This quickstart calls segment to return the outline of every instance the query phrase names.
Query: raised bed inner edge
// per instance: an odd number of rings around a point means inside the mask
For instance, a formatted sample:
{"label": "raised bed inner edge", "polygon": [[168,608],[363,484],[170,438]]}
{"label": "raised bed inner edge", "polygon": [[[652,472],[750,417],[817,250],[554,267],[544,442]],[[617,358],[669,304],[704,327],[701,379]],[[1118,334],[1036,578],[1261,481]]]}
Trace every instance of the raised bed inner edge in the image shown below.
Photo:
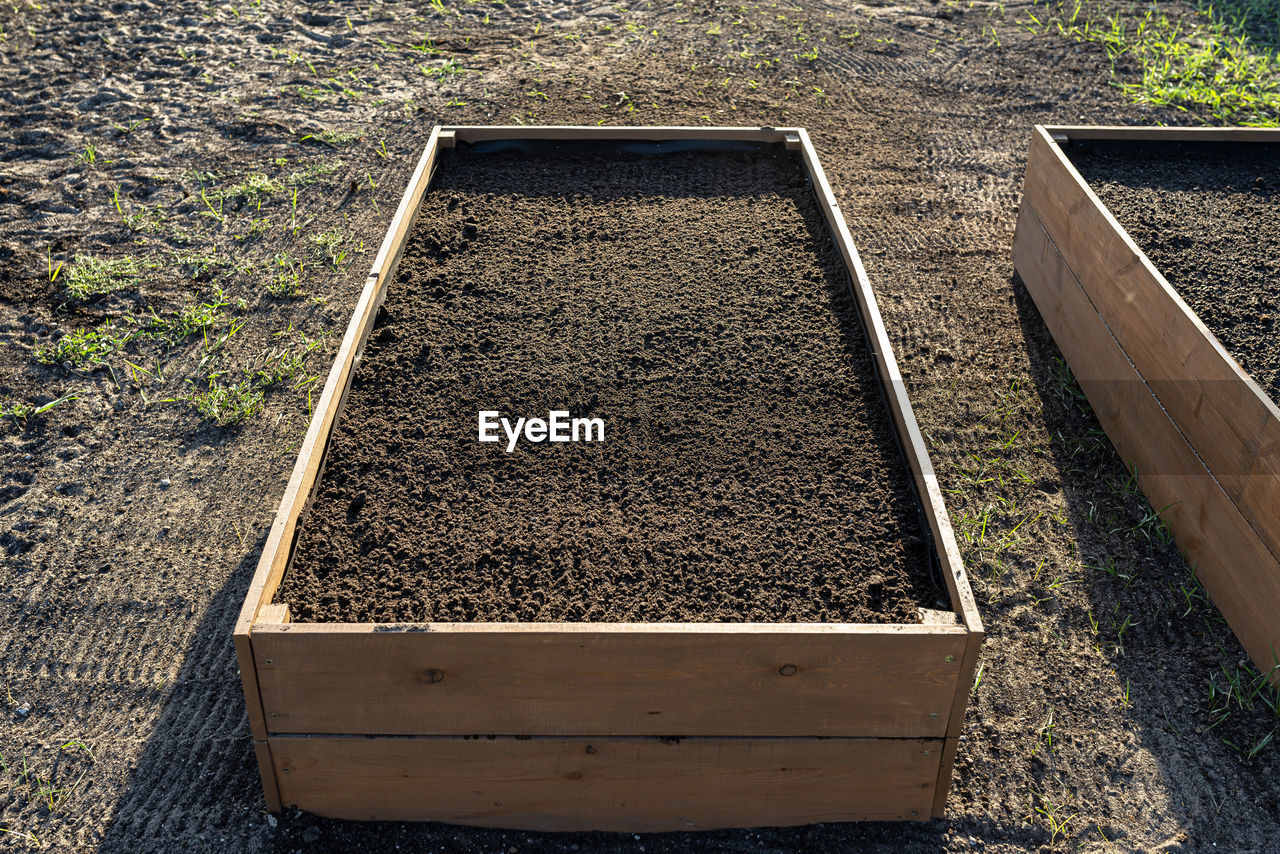
{"label": "raised bed inner edge", "polygon": [[[434,127],[369,274],[327,379],[235,627],[235,644],[267,805],[273,812],[291,804],[336,818],[440,821],[527,829],[650,831],[870,819],[923,819],[942,814],[983,630],[937,483],[866,274],[807,132],[803,128],[559,127]],[[912,625],[813,624],[563,623],[304,624],[291,622],[287,605],[272,604],[323,467],[326,445],[443,147],[506,139],[749,141],[783,145],[799,157],[846,267],[893,421],[923,507],[953,609]]]}
{"label": "raised bed inner edge", "polygon": [[1280,410],[1218,341],[1086,183],[1063,148],[1070,143],[1103,140],[1280,144],[1280,130],[1247,128],[1187,128],[1036,126],[1033,131],[1013,250],[1014,265],[1114,446],[1170,529],[1176,544],[1260,671],[1280,685],[1280,435]]}

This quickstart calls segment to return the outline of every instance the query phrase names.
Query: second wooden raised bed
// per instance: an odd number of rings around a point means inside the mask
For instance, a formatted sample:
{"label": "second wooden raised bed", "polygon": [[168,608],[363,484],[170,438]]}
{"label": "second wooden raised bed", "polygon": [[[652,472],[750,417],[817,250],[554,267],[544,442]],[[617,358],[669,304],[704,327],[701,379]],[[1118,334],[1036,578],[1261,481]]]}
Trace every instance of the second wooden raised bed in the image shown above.
{"label": "second wooden raised bed", "polygon": [[[433,130],[348,326],[237,623],[235,640],[267,803],[272,811],[295,805],[322,815],[350,819],[425,820],[527,829],[656,831],[857,820],[924,820],[942,813],[983,632],[937,485],[866,276],[808,136],[803,129],[665,128],[446,127]],[[953,609],[926,613],[916,624],[756,623],[477,623],[353,624],[292,622],[287,606],[271,603],[290,561],[356,366],[443,147],[507,139],[763,143],[794,151],[845,263],[894,425],[919,494]]]}
{"label": "second wooden raised bed", "polygon": [[1244,158],[1250,145],[1280,143],[1280,131],[1251,129],[1035,127],[1013,250],[1015,266],[1118,453],[1136,474],[1138,484],[1169,527],[1181,551],[1259,669],[1280,681],[1280,410],[1213,335],[1120,224],[1073,166],[1068,148],[1097,141],[1234,145]]}

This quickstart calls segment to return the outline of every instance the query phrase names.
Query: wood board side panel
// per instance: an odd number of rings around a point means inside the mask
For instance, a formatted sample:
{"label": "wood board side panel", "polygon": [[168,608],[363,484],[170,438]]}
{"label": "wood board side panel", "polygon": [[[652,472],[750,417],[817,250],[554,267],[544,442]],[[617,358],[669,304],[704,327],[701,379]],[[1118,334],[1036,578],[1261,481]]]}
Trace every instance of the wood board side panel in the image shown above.
{"label": "wood board side panel", "polygon": [[439,128],[433,133],[407,188],[369,277],[366,281],[331,367],[269,534],[236,624],[236,634],[248,634],[262,606],[270,602],[290,559],[294,531],[320,471],[328,438],[339,415],[352,371],[372,325],[385,288],[387,276],[402,250],[404,237],[420,205],[438,149]]}
{"label": "wood board side panel", "polygon": [[941,492],[907,394],[870,282],[814,147],[805,129],[797,129],[803,160],[813,182],[821,210],[832,232],[834,240],[846,263],[854,293],[882,380],[893,420],[915,479],[928,523],[935,539],[946,585],[955,607],[966,627],[981,640],[983,628]]}
{"label": "wood board side panel", "polygon": [[942,746],[941,740],[889,739],[738,739],[574,738],[518,739],[273,737],[270,741],[281,781],[283,802],[326,817],[353,820],[428,821],[535,831],[585,831],[646,832],[799,825],[830,821],[928,819]]}
{"label": "wood board side panel", "polygon": [[955,693],[949,715],[946,736],[947,747],[941,760],[933,807],[933,816],[942,817],[950,785],[959,737],[962,731],[984,635],[980,632],[973,632],[967,638],[964,656],[955,688]]}
{"label": "wood board side panel", "polygon": [[1039,221],[1036,211],[1024,201],[1015,234],[1014,263],[1103,427],[1123,460],[1136,470],[1138,483],[1153,507],[1157,507],[1203,585],[1259,668],[1265,673],[1274,667],[1273,649],[1280,648],[1280,565],[1216,480],[1199,461],[1193,449],[1145,385]]}
{"label": "wood board side panel", "polygon": [[250,633],[237,631],[233,635],[233,640],[239,672],[246,704],[247,715],[250,723],[252,733],[255,740],[264,740],[267,736],[267,732],[260,691],[257,678],[256,667],[252,651]]}
{"label": "wood board side panel", "polygon": [[1080,140],[1132,140],[1220,142],[1280,142],[1280,130],[1274,129],[1237,127],[1217,128],[1195,127],[1115,126],[1047,126],[1043,129],[1052,137],[1064,137]]}
{"label": "wood board side panel", "polygon": [[263,786],[264,797],[268,812],[277,814],[281,812],[283,808],[280,791],[277,780],[276,766],[273,761],[269,742],[265,739],[259,740],[255,739],[254,746]]}
{"label": "wood board side panel", "polygon": [[456,141],[471,143],[495,140],[516,139],[590,140],[712,140],[770,142],[783,142],[788,129],[759,127],[634,126],[447,126],[442,130],[453,133]]}
{"label": "wood board side panel", "polygon": [[943,741],[937,783],[935,787],[931,814],[933,818],[944,818],[945,810],[954,768],[955,759],[958,751],[959,739],[955,737],[948,737]]}
{"label": "wood board side panel", "polygon": [[260,626],[254,635],[254,652],[269,732],[399,735],[594,735],[932,737],[945,735],[968,636],[962,627],[891,626],[855,632],[794,630],[790,632],[718,630],[712,625],[686,630],[636,632],[564,630],[517,623],[518,628],[463,631],[300,631],[297,626]]}
{"label": "wood board side panel", "polygon": [[1074,169],[1058,146],[1043,134],[1034,136],[1027,174],[1025,197],[1115,338],[1183,434],[1273,554],[1280,557],[1280,410],[1254,383],[1164,279]]}
{"label": "wood board side panel", "polygon": [[370,277],[376,279],[380,288],[395,274],[404,251],[405,239],[419,212],[442,147],[441,126],[434,126],[419,161],[409,181],[371,269]]}

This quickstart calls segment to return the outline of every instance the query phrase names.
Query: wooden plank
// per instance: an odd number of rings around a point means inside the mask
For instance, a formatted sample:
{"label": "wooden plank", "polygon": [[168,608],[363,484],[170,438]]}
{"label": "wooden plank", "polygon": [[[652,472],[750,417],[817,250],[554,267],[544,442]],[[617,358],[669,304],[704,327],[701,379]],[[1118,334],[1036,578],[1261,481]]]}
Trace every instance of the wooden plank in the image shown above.
{"label": "wooden plank", "polygon": [[952,776],[958,738],[962,731],[980,652],[983,636],[980,631],[969,634],[949,714],[946,732],[947,749],[944,753],[940,765],[933,809],[933,816],[942,817]]}
{"label": "wooden plank", "polygon": [[423,630],[395,631],[379,626],[294,624],[255,627],[253,647],[268,730],[273,733],[326,733],[439,735],[652,735],[929,737],[945,735],[969,634],[962,627],[791,624],[434,624]]}
{"label": "wooden plank", "polygon": [[914,476],[928,522],[934,537],[946,584],[953,604],[969,631],[976,634],[979,644],[984,631],[937,480],[921,434],[868,278],[835,197],[806,130],[796,129],[805,166],[813,183],[820,207],[848,269],[853,293],[858,304],[895,425]]}
{"label": "wooden plank", "polygon": [[801,825],[830,821],[928,819],[942,741],[906,739],[757,739],[553,738],[518,739],[272,737],[271,744],[280,779],[283,802],[325,817],[351,820],[428,821],[540,831],[589,831],[643,832],[716,829],[728,827]]}
{"label": "wooden plank", "polygon": [[259,612],[258,619],[258,623],[271,624],[283,624],[291,622],[290,606],[286,603],[273,603],[271,604],[263,605]]}
{"label": "wooden plank", "polygon": [[268,811],[272,813],[279,813],[283,808],[279,787],[277,781],[276,767],[272,759],[270,746],[268,740],[254,740],[255,753],[263,783],[264,797]]}
{"label": "wooden plank", "polygon": [[1207,591],[1259,668],[1266,672],[1274,666],[1273,651],[1280,646],[1280,565],[1199,458],[1139,375],[1041,223],[1037,210],[1023,201],[1013,245],[1016,268],[1118,453],[1137,473],[1137,482],[1154,508],[1165,508],[1161,514]]}
{"label": "wooden plank", "polygon": [[1274,142],[1280,139],[1280,130],[1274,129],[1235,127],[1220,128],[1192,127],[1110,126],[1047,126],[1043,129],[1053,138],[1062,137],[1079,140],[1139,140],[1211,142],[1215,141]]}
{"label": "wooden plank", "polygon": [[[1246,519],[1275,556],[1280,556],[1280,410],[1242,369],[1179,296],[1091,190],[1045,130],[1034,135],[1027,173],[1025,202],[1035,210],[1049,236],[1061,250],[1092,303],[1142,377]],[[1280,131],[1273,131],[1273,138],[1280,142]]]}
{"label": "wooden plank", "polygon": [[932,818],[943,818],[945,814],[946,802],[948,797],[950,782],[953,774],[954,764],[958,749],[959,739],[955,737],[949,737],[944,740],[938,775],[938,780],[934,790],[934,796],[931,811]]}
{"label": "wooden plank", "polygon": [[254,740],[261,740],[267,738],[267,731],[258,682],[250,635],[247,629],[243,631],[238,628],[233,634],[233,640],[242,687],[245,696],[247,712]]}
{"label": "wooden plank", "polygon": [[393,272],[403,251],[404,237],[421,204],[437,153],[438,128],[436,127],[410,181],[359,299],[329,373],[269,534],[234,630],[235,637],[247,636],[262,606],[269,604],[291,557],[294,531],[318,476],[329,437],[341,409],[353,367],[370,330],[388,278]]}
{"label": "wooden plank", "polygon": [[435,126],[432,130],[418,164],[408,183],[404,194],[371,269],[370,277],[376,279],[380,290],[394,276],[405,247],[405,238],[416,219],[428,186],[441,148],[440,141],[441,127]]}
{"label": "wooden plank", "polygon": [[743,127],[648,126],[449,126],[442,129],[452,132],[457,141],[471,143],[494,140],[519,139],[583,140],[710,140],[774,142],[783,142],[786,132],[795,130],[789,128]]}

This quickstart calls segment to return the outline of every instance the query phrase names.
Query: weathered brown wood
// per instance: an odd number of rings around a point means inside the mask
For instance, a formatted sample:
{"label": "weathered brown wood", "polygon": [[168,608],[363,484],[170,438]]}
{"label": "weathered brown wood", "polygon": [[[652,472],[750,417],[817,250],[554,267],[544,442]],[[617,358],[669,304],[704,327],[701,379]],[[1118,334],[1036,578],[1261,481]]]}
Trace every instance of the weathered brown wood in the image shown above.
{"label": "weathered brown wood", "polygon": [[233,640],[242,687],[245,696],[247,712],[254,740],[262,740],[268,736],[258,683],[256,667],[251,646],[251,640],[247,628],[243,631],[238,628],[233,634]]}
{"label": "weathered brown wood", "polygon": [[394,276],[404,251],[406,237],[418,214],[439,154],[441,128],[437,126],[432,129],[417,166],[411,178],[371,269],[370,277],[376,279],[379,289],[383,288],[387,280]]}
{"label": "weathered brown wood", "polygon": [[272,758],[269,742],[264,739],[254,741],[255,753],[263,783],[264,797],[268,811],[274,813],[279,813],[283,808],[281,797],[276,775],[276,768]]}
{"label": "weathered brown wood", "polygon": [[[403,251],[404,238],[419,208],[438,153],[438,127],[433,132],[414,172],[361,294],[331,368],[300,449],[299,455],[275,518],[234,630],[235,638],[247,637],[262,606],[269,604],[290,559],[295,529],[318,477],[329,435],[340,411],[353,367],[370,330],[388,278],[393,272]],[[251,693],[246,683],[246,697]]]}
{"label": "weathered brown wood", "polygon": [[675,126],[518,126],[451,126],[444,129],[453,132],[457,141],[470,143],[495,140],[520,139],[588,140],[707,140],[783,142],[785,133],[795,129]]}
{"label": "weathered brown wood", "polygon": [[371,626],[294,626],[257,626],[253,644],[268,730],[273,733],[584,735],[655,735],[924,737],[944,735],[965,648],[966,630],[957,627],[710,624],[434,624],[429,631],[380,631]]}
{"label": "weathered brown wood", "polygon": [[417,820],[543,831],[675,831],[747,826],[787,826],[829,821],[927,819],[931,810],[942,741],[907,739],[701,739],[611,738],[459,739],[273,737],[271,741],[284,802],[329,818],[402,821]]}
{"label": "weathered brown wood", "polygon": [[944,731],[952,742],[952,749],[940,765],[934,806],[935,814],[941,814],[949,788],[955,752],[954,742],[962,727],[972,679],[984,633],[982,624],[936,476],[934,472],[866,272],[807,131],[800,128],[797,133],[804,162],[815,188],[819,204],[849,271],[851,286],[860,310],[893,419],[916,484],[931,531],[952,603],[968,632],[960,669],[953,687],[951,702],[946,711],[947,724]]}
{"label": "weathered brown wood", "polygon": [[963,659],[956,683],[946,731],[947,746],[940,764],[938,781],[933,808],[933,815],[940,818],[943,814],[956,756],[959,737],[962,731],[984,634],[980,631],[968,633]]}
{"label": "weathered brown wood", "polygon": [[[1280,410],[1240,367],[1156,269],[1087,185],[1046,131],[1035,134],[1028,163],[1025,202],[1035,210],[1051,240],[1059,247],[1089,298],[1142,377],[1273,555],[1280,556]],[[1280,131],[1269,132],[1280,143]]]}
{"label": "weathered brown wood", "polygon": [[262,606],[259,612],[258,619],[258,623],[271,624],[282,624],[289,623],[291,619],[290,609],[288,603],[273,603]]}
{"label": "weathered brown wood", "polygon": [[953,774],[954,766],[959,744],[959,737],[949,737],[944,740],[938,774],[938,782],[935,787],[931,814],[933,818],[944,818],[950,783]]}
{"label": "weathered brown wood", "polygon": [[852,288],[867,332],[895,425],[910,467],[914,475],[928,522],[935,539],[946,582],[953,604],[970,632],[977,633],[980,641],[983,628],[939,487],[902,378],[870,283],[835,197],[806,130],[797,128],[804,164],[813,182],[821,209],[849,271]]}
{"label": "weathered brown wood", "polygon": [[1049,136],[1082,139],[1117,140],[1194,141],[1206,142],[1227,141],[1253,142],[1258,141],[1274,141],[1277,131],[1273,129],[1230,127],[1226,128],[1184,127],[1117,126],[1046,126],[1045,130]]}
{"label": "weathered brown wood", "polygon": [[1274,665],[1273,648],[1280,648],[1280,565],[1209,471],[1144,382],[1039,220],[1038,211],[1025,201],[1020,212],[1014,244],[1015,265],[1118,454],[1136,470],[1137,482],[1153,506],[1158,509],[1209,594],[1259,668],[1266,672]]}

